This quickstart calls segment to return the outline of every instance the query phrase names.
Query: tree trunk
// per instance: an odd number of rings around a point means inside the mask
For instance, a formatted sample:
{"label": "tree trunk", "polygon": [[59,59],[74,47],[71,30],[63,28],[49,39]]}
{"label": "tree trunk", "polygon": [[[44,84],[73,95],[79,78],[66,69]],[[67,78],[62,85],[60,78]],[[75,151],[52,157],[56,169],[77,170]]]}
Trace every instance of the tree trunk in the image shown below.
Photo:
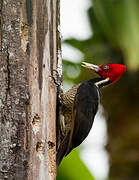
{"label": "tree trunk", "polygon": [[1,129],[0,134],[0,179],[17,180],[27,179],[30,180],[54,180],[56,176],[56,102],[57,88],[52,78],[55,74],[55,70],[57,70],[58,59],[57,55],[59,42],[57,29],[59,18],[59,0],[21,0],[0,0],[0,49],[1,47],[0,56],[0,125]]}

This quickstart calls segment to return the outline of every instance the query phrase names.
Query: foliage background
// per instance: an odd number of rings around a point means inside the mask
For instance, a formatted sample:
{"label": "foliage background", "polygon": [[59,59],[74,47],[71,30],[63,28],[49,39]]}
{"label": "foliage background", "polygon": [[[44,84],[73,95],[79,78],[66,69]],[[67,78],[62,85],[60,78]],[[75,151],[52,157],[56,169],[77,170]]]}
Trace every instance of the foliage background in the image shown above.
{"label": "foliage background", "polygon": [[[84,59],[91,63],[98,64],[102,64],[107,62],[111,62],[124,64],[128,67],[126,73],[119,82],[107,88],[102,90],[103,97],[101,102],[105,108],[105,110],[108,114],[107,126],[108,128],[108,140],[106,148],[110,156],[110,162],[109,180],[135,180],[139,179],[139,109],[138,111],[139,105],[139,0],[91,0],[92,5],[87,12],[89,21],[92,31],[92,36],[85,40],[80,40],[73,38],[67,39],[63,42],[79,50],[83,53],[83,58],[81,61]],[[73,180],[84,179],[89,180],[93,179],[86,167],[82,163],[76,150],[75,152],[68,157],[61,165],[58,172],[57,180],[68,179]],[[71,62],[64,58],[63,63],[63,69],[64,81],[75,84],[90,78],[92,78],[92,74],[80,67],[80,63]],[[79,75],[75,78],[68,73],[67,68],[72,72],[79,71]],[[73,173],[76,176],[72,176]]]}

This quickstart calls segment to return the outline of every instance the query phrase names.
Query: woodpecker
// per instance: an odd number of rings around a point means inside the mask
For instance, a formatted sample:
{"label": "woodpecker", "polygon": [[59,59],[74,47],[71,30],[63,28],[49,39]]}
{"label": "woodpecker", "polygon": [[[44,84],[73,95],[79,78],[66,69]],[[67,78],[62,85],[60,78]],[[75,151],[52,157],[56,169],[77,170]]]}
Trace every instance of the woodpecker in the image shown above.
{"label": "woodpecker", "polygon": [[93,124],[94,118],[97,112],[100,99],[99,92],[100,88],[101,88],[110,84],[114,83],[119,80],[126,70],[126,66],[125,65],[109,63],[97,66],[89,63],[84,62],[83,61],[82,66],[98,74],[100,76],[97,78],[91,79],[74,86],[64,94],[63,93],[60,100],[61,102],[61,113],[63,114],[66,128],[62,141],[57,151],[57,166],[59,165],[63,157],[69,154],[72,150],[73,149],[80,145],[88,135],[91,129]]}

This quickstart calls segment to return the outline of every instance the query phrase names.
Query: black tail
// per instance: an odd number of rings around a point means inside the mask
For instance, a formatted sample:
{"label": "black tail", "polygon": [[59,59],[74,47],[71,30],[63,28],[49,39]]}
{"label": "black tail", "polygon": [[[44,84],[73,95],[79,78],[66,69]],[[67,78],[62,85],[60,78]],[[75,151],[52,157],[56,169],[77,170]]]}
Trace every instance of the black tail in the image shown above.
{"label": "black tail", "polygon": [[56,161],[57,167],[58,167],[66,153],[69,140],[69,134],[68,132],[67,136],[65,136],[63,140],[60,145],[60,146],[57,152]]}

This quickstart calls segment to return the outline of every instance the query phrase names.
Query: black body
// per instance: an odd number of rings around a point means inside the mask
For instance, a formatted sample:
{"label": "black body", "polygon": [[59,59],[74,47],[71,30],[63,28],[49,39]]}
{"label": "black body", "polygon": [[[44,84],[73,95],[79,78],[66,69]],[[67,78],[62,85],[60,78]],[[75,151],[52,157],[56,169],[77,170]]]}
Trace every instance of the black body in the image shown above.
{"label": "black body", "polygon": [[74,99],[72,114],[72,126],[71,130],[68,134],[67,137],[64,138],[60,148],[57,154],[57,165],[59,165],[63,157],[71,152],[72,149],[80,145],[88,135],[91,129],[93,124],[94,118],[98,109],[99,99],[99,89],[100,88],[96,87],[95,83],[103,79],[101,78],[96,78],[84,82],[80,84],[77,90],[77,92]]}
{"label": "black body", "polygon": [[73,132],[71,132],[70,137],[71,135],[70,140],[72,142],[68,142],[70,143],[66,154],[67,154],[74,148],[80,145],[88,135],[91,129],[93,124],[94,118],[98,109],[99,99],[99,93],[98,88],[93,84],[95,83],[97,79],[92,79],[81,83],[81,84],[77,90],[77,93],[75,97],[73,108]]}

